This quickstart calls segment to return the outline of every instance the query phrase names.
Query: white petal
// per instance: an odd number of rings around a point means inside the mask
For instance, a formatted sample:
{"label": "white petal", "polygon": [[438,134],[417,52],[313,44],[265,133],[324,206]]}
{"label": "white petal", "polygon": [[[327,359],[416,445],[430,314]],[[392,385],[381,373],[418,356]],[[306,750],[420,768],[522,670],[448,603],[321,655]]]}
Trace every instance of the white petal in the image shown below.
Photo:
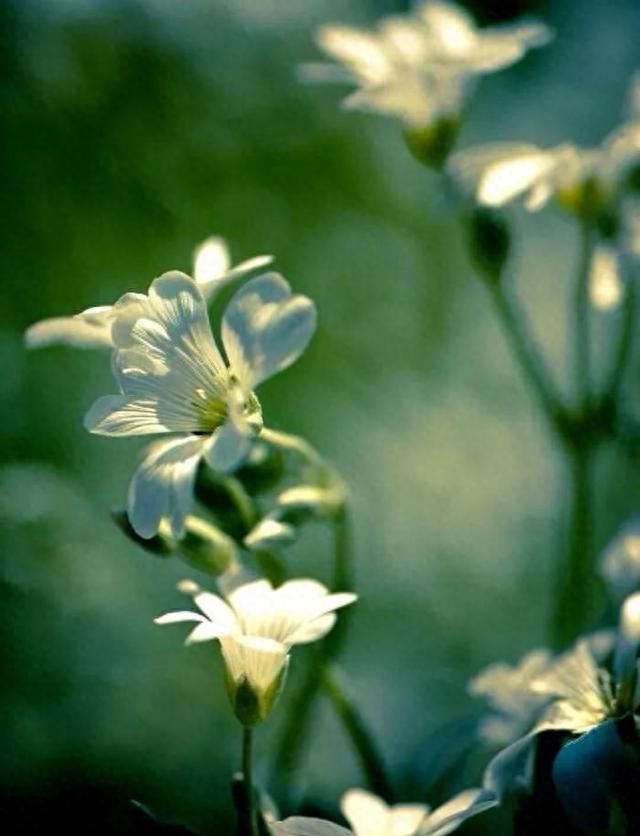
{"label": "white petal", "polygon": [[545,176],[555,163],[545,153],[539,153],[494,163],[483,173],[478,186],[478,200],[488,206],[499,207],[504,205],[533,186],[536,181]]}
{"label": "white petal", "polygon": [[281,822],[277,822],[270,825],[272,833],[276,836],[351,836],[351,832],[335,824],[317,819],[304,817],[291,817]]}
{"label": "white petal", "polygon": [[614,246],[602,244],[596,247],[592,260],[588,285],[589,297],[592,305],[599,310],[605,311],[617,308],[623,296],[623,283],[620,275],[618,255]]}
{"label": "white petal", "polygon": [[228,272],[231,263],[228,248],[223,238],[219,236],[213,236],[208,238],[196,247],[193,254],[193,277],[198,285],[211,282],[223,276]]}
{"label": "white petal", "polygon": [[216,430],[208,441],[205,448],[205,459],[212,469],[221,473],[231,473],[239,467],[250,451],[252,433],[246,422],[239,422],[228,420]]}
{"label": "white petal", "polygon": [[467,819],[498,805],[498,801],[491,792],[478,789],[472,789],[461,792],[448,802],[436,809],[428,818],[424,826],[419,832],[421,836],[446,836],[454,831]]}
{"label": "white petal", "polygon": [[220,626],[220,628],[228,632],[236,631],[238,627],[238,623],[234,613],[230,606],[218,596],[212,593],[206,592],[200,592],[194,596],[194,601],[199,608],[209,620]]}
{"label": "white petal", "polygon": [[341,798],[340,809],[352,828],[356,836],[389,836],[390,811],[388,806],[383,800],[371,793],[358,789],[353,789],[346,792]]}
{"label": "white petal", "polygon": [[138,535],[144,538],[150,538],[156,533],[163,517],[169,516],[174,536],[181,536],[184,528],[184,518],[191,510],[194,481],[199,460],[202,454],[202,439],[194,436],[160,442],[150,447],[131,480],[128,496],[128,513],[131,524]]}
{"label": "white petal", "polygon": [[106,348],[112,345],[111,336],[112,306],[101,306],[92,308],[76,316],[45,319],[30,326],[25,333],[25,340],[28,348],[38,348],[53,345],[67,345],[78,348]]}
{"label": "white petal", "polygon": [[168,426],[160,422],[158,415],[157,402],[152,400],[132,400],[122,395],[107,395],[97,399],[87,412],[84,418],[84,427],[90,432],[103,435],[118,436],[146,435],[164,433],[172,431]]}
{"label": "white petal", "polygon": [[251,280],[233,296],[224,314],[222,326],[222,338],[231,368],[246,389],[250,390],[267,378],[291,365],[305,349],[315,329],[316,323],[315,305],[307,297],[292,294],[286,281],[279,274],[269,273]]}
{"label": "white petal", "polygon": [[337,617],[334,613],[328,613],[313,620],[305,623],[294,632],[290,634],[286,637],[286,644],[290,646],[309,643],[319,640],[329,633],[335,624]]}
{"label": "white petal", "polygon": [[421,804],[399,804],[393,806],[390,811],[390,821],[389,836],[415,836],[421,823],[424,822],[426,815],[429,810],[428,806]]}
{"label": "white petal", "polygon": [[186,644],[190,644],[219,639],[223,636],[227,634],[219,628],[219,626],[205,620],[196,627],[187,637],[185,641]]}
{"label": "white petal", "polygon": [[421,17],[438,41],[451,53],[464,53],[474,46],[476,42],[474,31],[476,28],[470,15],[463,11],[459,6],[439,0],[426,0],[418,10]]}
{"label": "white petal", "polygon": [[353,27],[334,25],[322,27],[318,32],[316,38],[319,47],[332,57],[344,63],[354,74],[357,78],[368,85],[380,83],[387,79],[391,70],[391,65],[380,40],[376,35]]}
{"label": "white petal", "polygon": [[190,611],[173,611],[162,615],[154,619],[154,624],[162,625],[186,622],[204,622],[206,619],[198,613]]}
{"label": "white petal", "polygon": [[114,345],[113,371],[125,396],[121,403],[113,402],[115,416],[105,415],[106,401],[91,416],[92,430],[96,432],[124,434],[154,432],[212,432],[224,416],[229,377],[211,333],[206,305],[194,281],[185,274],[174,272],[165,274],[152,282],[147,298],[128,294],[116,304],[112,334]]}
{"label": "white petal", "polygon": [[278,642],[259,636],[224,635],[220,637],[220,644],[227,667],[232,678],[236,682],[243,674],[255,690],[259,692],[264,692],[273,684],[284,666],[288,656],[287,648]]}
{"label": "white petal", "polygon": [[295,530],[291,525],[272,518],[266,518],[261,520],[249,533],[244,539],[244,543],[249,549],[256,550],[260,550],[272,548],[281,548],[291,543],[295,540]]}

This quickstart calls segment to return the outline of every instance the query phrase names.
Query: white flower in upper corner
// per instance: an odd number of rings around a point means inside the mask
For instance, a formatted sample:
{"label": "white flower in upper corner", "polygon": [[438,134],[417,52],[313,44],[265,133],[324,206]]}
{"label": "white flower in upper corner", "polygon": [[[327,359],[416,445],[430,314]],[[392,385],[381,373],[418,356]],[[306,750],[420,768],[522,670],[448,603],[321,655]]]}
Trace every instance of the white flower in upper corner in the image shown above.
{"label": "white flower in upper corner", "polygon": [[[53,345],[67,345],[78,348],[111,348],[113,344],[111,334],[115,305],[104,305],[90,308],[76,315],[46,319],[35,323],[28,328],[25,334],[26,345],[31,348],[38,348]],[[233,280],[268,265],[273,260],[272,256],[263,255],[252,258],[232,267],[228,248],[223,238],[213,235],[195,248],[193,255],[193,277],[205,299],[210,302],[216,292]]]}
{"label": "white flower in upper corner", "polygon": [[196,282],[185,274],[172,271],[152,281],[148,294],[126,294],[114,307],[111,335],[113,341],[112,368],[121,393],[100,398],[85,416],[85,426],[90,432],[112,436],[168,434],[177,435],[148,449],[131,482],[127,508],[133,529],[142,537],[153,537],[164,517],[169,517],[175,536],[181,535],[185,515],[190,511],[196,470],[201,457],[216,471],[230,473],[241,464],[262,424],[261,408],[253,388],[290,365],[302,354],[316,326],[315,306],[307,297],[292,294],[287,281],[273,272],[252,279],[235,293],[224,312],[221,331],[225,360],[213,336],[204,299]]}
{"label": "white flower in upper corner", "polygon": [[520,59],[528,49],[546,44],[552,35],[544,24],[534,22],[482,29],[478,28],[471,17],[457,5],[436,0],[426,0],[407,15],[382,18],[374,32],[343,25],[329,25],[319,29],[317,43],[325,53],[340,64],[311,64],[303,68],[303,75],[307,80],[355,83],[359,88],[344,101],[345,108],[376,111],[397,117],[410,129],[423,128],[441,120],[457,119],[469,84],[477,75],[502,69]]}
{"label": "white flower in upper corner", "polygon": [[537,717],[548,702],[548,697],[532,692],[531,682],[548,667],[551,661],[551,654],[546,650],[538,649],[529,652],[514,666],[503,663],[494,663],[482,671],[469,683],[468,690],[472,695],[484,697],[494,712],[481,720],[479,727],[480,734],[487,742],[503,744],[509,743],[529,730]]}
{"label": "white flower in upper corner", "polygon": [[472,789],[461,792],[452,799],[431,812],[430,807],[424,804],[401,804],[390,806],[373,794],[357,788],[344,793],[341,803],[342,813],[349,823],[355,836],[444,836],[455,831],[466,819],[497,805],[497,801],[489,794],[479,789]]}
{"label": "white flower in upper corner", "polygon": [[353,603],[357,596],[346,592],[330,593],[324,585],[310,578],[289,581],[274,589],[268,581],[260,580],[241,585],[226,595],[226,600],[212,593],[206,592],[190,582],[182,583],[181,590],[191,595],[200,612],[183,611],[167,613],[155,620],[158,625],[182,622],[196,622],[196,626],[187,637],[187,644],[215,639],[219,640],[226,668],[234,708],[241,722],[251,725],[268,714],[277,696],[287,664],[291,647],[321,639],[331,630],[336,620],[335,610]]}

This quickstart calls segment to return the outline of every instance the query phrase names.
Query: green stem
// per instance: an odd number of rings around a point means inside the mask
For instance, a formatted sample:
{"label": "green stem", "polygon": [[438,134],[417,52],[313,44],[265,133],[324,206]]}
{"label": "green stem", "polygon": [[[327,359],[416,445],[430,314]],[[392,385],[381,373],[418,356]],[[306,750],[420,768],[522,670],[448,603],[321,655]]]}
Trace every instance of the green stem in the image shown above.
{"label": "green stem", "polygon": [[350,739],[370,788],[388,802],[393,802],[395,795],[391,783],[384,766],[383,761],[372,736],[340,681],[335,671],[330,666],[326,666],[321,669],[320,674],[324,692],[328,697],[336,714]]}
{"label": "green stem", "polygon": [[592,262],[595,237],[593,226],[587,221],[583,221],[581,228],[581,239],[580,256],[574,296],[574,332],[575,354],[574,359],[579,407],[585,412],[589,406],[591,396],[590,387],[590,319],[589,278]]}
{"label": "green stem", "polygon": [[593,527],[593,471],[595,448],[588,446],[566,447],[569,472],[570,509],[566,560],[560,562],[558,576],[556,580],[556,595],[552,623],[552,639],[555,647],[562,648],[575,639],[583,629],[592,608],[595,575],[593,566],[594,554],[592,543]]}
{"label": "green stem", "polygon": [[546,417],[555,431],[559,433],[565,418],[565,409],[542,359],[527,329],[523,315],[519,312],[513,298],[507,295],[502,281],[487,284],[499,320],[506,338],[529,386],[536,397]]}
{"label": "green stem", "polygon": [[224,479],[224,486],[235,507],[244,527],[248,533],[256,523],[259,517],[253,501],[238,478],[233,476],[226,476]]}
{"label": "green stem", "polygon": [[615,405],[619,402],[621,386],[633,345],[634,328],[636,316],[636,303],[635,276],[631,276],[625,287],[625,296],[622,311],[622,319],[616,349],[613,355],[611,367],[604,390],[604,398]]}
{"label": "green stem", "polygon": [[[308,736],[312,717],[322,679],[318,672],[336,658],[345,640],[349,613],[341,613],[336,625],[320,646],[316,657],[309,666],[301,683],[291,700],[288,713],[288,720],[285,726],[276,751],[273,782],[277,784],[277,794],[280,798],[290,789]],[[337,591],[350,591],[353,587],[352,550],[349,517],[346,505],[342,506],[332,517],[334,541],[333,580],[333,589]]]}
{"label": "green stem", "polygon": [[240,829],[241,836],[259,836],[257,816],[255,805],[255,798],[253,782],[252,763],[252,754],[253,732],[252,728],[245,726],[243,730],[242,755],[242,772],[244,784],[242,819]]}

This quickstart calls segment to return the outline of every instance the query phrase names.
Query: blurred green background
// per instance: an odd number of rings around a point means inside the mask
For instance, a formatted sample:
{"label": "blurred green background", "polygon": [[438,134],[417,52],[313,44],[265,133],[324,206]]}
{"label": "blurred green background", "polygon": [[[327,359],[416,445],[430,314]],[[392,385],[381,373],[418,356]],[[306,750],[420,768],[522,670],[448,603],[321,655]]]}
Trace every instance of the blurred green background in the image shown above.
{"label": "blurred green background", "polygon": [[[170,268],[189,269],[193,246],[208,235],[222,234],[237,261],[267,251],[296,290],[312,295],[320,310],[320,330],[303,360],[260,392],[267,423],[305,436],[340,467],[354,493],[359,600],[343,665],[404,795],[438,802],[464,785],[477,783],[485,754],[480,750],[452,775],[445,768],[468,725],[450,725],[478,711],[465,690],[468,677],[493,659],[512,659],[546,638],[554,566],[563,535],[563,474],[534,405],[515,370],[480,284],[470,273],[453,213],[434,177],[412,160],[391,120],[339,111],[340,88],[299,85],[295,66],[317,58],[311,32],[329,20],[372,24],[380,15],[407,8],[390,0],[6,0],[0,8],[3,153],[1,160],[3,291],[1,321],[0,607],[1,613],[0,781],[5,799],[71,798],[87,807],[85,787],[110,788],[205,833],[228,834],[232,826],[227,780],[239,761],[239,731],[226,703],[217,649],[212,644],[184,650],[179,630],[158,630],[151,619],[180,602],[174,583],[191,572],[176,561],[157,562],[124,539],[109,519],[110,507],[122,504],[140,443],[92,437],[82,429],[82,415],[95,397],[113,389],[104,355],[59,349],[26,354],[21,333],[34,320],[111,302],[126,290],[144,290],[153,277]],[[475,2],[473,8],[484,22],[526,12],[541,14],[557,29],[557,41],[517,66],[485,80],[470,107],[460,145],[496,139],[597,143],[619,119],[627,83],[639,56],[640,7],[635,0],[559,0],[546,4]],[[566,298],[574,259],[574,229],[552,208],[533,219],[515,212],[520,241],[513,267],[538,335],[558,375],[565,376]],[[321,704],[300,779],[302,799],[332,813],[343,790],[362,783],[357,766],[330,712]],[[640,489],[633,461],[607,450],[599,460],[597,540],[600,547],[637,507]],[[321,528],[310,528],[288,560],[292,574],[327,576],[327,540]],[[258,738],[258,775],[265,775],[268,746],[287,711],[287,696]],[[503,824],[499,813],[466,825],[461,832],[498,834]],[[293,660],[292,681],[302,668],[303,648]],[[606,348],[608,321],[604,317],[600,346]]]}

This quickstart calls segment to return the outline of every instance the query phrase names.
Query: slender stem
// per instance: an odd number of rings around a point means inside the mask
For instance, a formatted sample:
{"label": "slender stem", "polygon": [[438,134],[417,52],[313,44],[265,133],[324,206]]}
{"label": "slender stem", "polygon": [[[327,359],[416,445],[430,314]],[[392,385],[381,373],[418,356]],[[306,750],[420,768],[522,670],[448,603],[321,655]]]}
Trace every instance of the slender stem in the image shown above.
{"label": "slender stem", "polygon": [[588,408],[591,396],[590,389],[590,322],[589,277],[592,263],[595,234],[591,223],[584,221],[581,226],[581,236],[580,257],[574,295],[574,337],[575,349],[574,354],[575,374],[577,387],[578,403],[584,412]]}
{"label": "slender stem", "polygon": [[556,596],[552,622],[552,639],[556,647],[562,647],[574,640],[584,627],[592,605],[595,578],[593,564],[594,554],[592,546],[593,522],[593,471],[595,448],[588,446],[567,447],[567,461],[569,468],[569,481],[570,509],[566,561],[561,561],[556,582]]}
{"label": "slender stem", "polygon": [[245,726],[243,730],[242,755],[242,770],[244,785],[244,807],[241,826],[240,830],[243,836],[259,836],[253,781],[252,766],[252,754],[253,732],[252,728]]}
{"label": "slender stem", "polygon": [[565,410],[560,397],[533,340],[529,335],[523,316],[518,310],[514,299],[507,294],[502,281],[486,285],[491,293],[491,297],[505,336],[522,371],[525,379],[539,402],[543,412],[553,428],[558,432],[559,427],[565,416]]}
{"label": "slender stem", "polygon": [[224,486],[229,496],[232,500],[236,508],[243,526],[248,533],[258,520],[258,514],[253,501],[238,478],[233,476],[226,476],[224,479]]}
{"label": "slender stem", "polygon": [[[311,721],[319,689],[323,685],[323,680],[318,671],[325,667],[338,656],[346,637],[349,613],[341,613],[336,625],[319,647],[316,657],[309,666],[298,689],[293,695],[289,708],[288,719],[281,736],[276,752],[273,781],[278,785],[278,795],[282,796],[290,788],[308,736]],[[347,592],[353,588],[352,546],[351,541],[349,516],[347,506],[342,506],[332,517],[334,541],[333,574],[333,589]]]}
{"label": "slender stem", "polygon": [[394,800],[395,794],[382,759],[372,736],[340,681],[336,671],[329,666],[324,666],[320,672],[323,688],[344,728],[351,741],[353,747],[369,785],[373,791],[389,802]]}
{"label": "slender stem", "polygon": [[614,404],[618,404],[622,381],[633,346],[634,327],[636,318],[636,299],[635,276],[631,276],[625,286],[625,295],[622,312],[622,316],[616,349],[613,355],[611,367],[604,390],[604,397]]}

